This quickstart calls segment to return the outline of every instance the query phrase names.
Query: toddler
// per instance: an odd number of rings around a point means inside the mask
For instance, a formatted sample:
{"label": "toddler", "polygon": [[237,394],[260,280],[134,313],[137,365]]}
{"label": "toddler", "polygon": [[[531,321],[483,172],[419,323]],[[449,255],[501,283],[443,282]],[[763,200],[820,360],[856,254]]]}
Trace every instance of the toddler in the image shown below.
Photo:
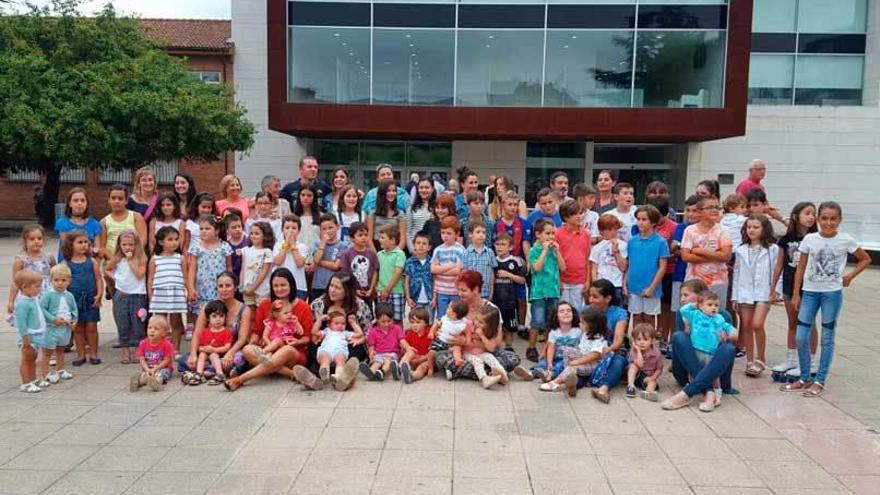
{"label": "toddler", "polygon": [[[335,362],[336,370],[341,370],[349,358],[349,345],[357,345],[363,342],[364,337],[355,317],[348,317],[354,331],[346,331],[346,315],[338,311],[333,311],[316,320],[312,334],[320,343],[316,355],[319,366],[319,376],[324,384],[331,383],[330,364]],[[320,330],[321,323],[326,323],[325,330]],[[332,382],[336,378],[334,374]]]}
{"label": "toddler", "polygon": [[418,307],[411,310],[409,315],[410,329],[406,332],[402,348],[404,353],[400,363],[401,374],[405,384],[420,380],[426,376],[433,376],[434,360],[435,352],[430,349],[432,342],[429,325],[430,317],[427,309]]}
{"label": "toddler", "polygon": [[727,233],[731,240],[733,248],[735,248],[742,244],[742,236],[741,232],[748,213],[748,203],[744,196],[737,194],[731,194],[724,199],[723,208],[724,213],[719,223],[722,229]]}
{"label": "toddler", "polygon": [[[736,329],[719,314],[721,298],[710,289],[700,292],[697,305],[690,303],[681,307],[679,311],[683,319],[687,324],[684,331],[690,333],[691,342],[696,355],[702,366],[708,364],[720,344],[728,340],[736,341]],[[719,404],[714,391],[707,391],[705,401],[699,405],[701,410],[711,410]],[[713,384],[714,389],[720,389],[720,380],[716,380]]]}
{"label": "toddler", "polygon": [[577,347],[565,347],[563,354],[564,369],[551,381],[542,384],[539,389],[543,391],[561,391],[564,387],[572,398],[577,395],[578,376],[589,376],[598,362],[603,358],[605,348],[609,346],[605,338],[607,327],[606,316],[594,310],[587,310],[580,314],[580,327],[582,334]]}
{"label": "toddler", "polygon": [[641,388],[640,396],[644,399],[656,402],[658,398],[657,387],[659,378],[663,371],[662,357],[655,343],[653,327],[649,324],[642,323],[635,326],[632,333],[633,345],[629,354],[629,366],[627,376],[627,383],[626,396],[633,399],[636,395],[636,387]]}
{"label": "toddler", "polygon": [[277,299],[271,303],[271,313],[272,319],[265,319],[262,340],[263,350],[265,354],[270,354],[287,344],[298,336],[302,336],[304,332],[301,324],[296,316],[292,314],[292,308],[290,303],[282,299]]}
{"label": "toddler", "polygon": [[377,303],[375,311],[376,315],[376,325],[368,332],[367,339],[370,363],[362,362],[359,369],[370,381],[383,381],[386,374],[390,372],[395,380],[400,380],[400,371],[398,363],[401,352],[401,344],[404,340],[404,334],[402,328],[393,321],[394,311],[389,303]]}
{"label": "toddler", "polygon": [[161,391],[172,375],[174,349],[171,343],[167,338],[169,323],[164,316],[157,315],[150,318],[147,327],[147,337],[141,340],[137,348],[136,354],[142,369],[130,378],[129,388],[130,392],[135,392],[141,387],[146,385],[154,392]]}
{"label": "toddler", "polygon": [[467,304],[461,301],[454,301],[448,305],[445,315],[433,324],[431,329],[430,336],[432,340],[431,350],[435,351],[443,351],[452,348],[453,358],[456,366],[462,366],[464,362],[461,351],[461,345],[451,345],[450,341],[462,336],[471,323],[466,317],[469,311]]}
{"label": "toddler", "polygon": [[[490,305],[485,305],[480,310],[475,319],[472,331],[466,330],[466,343],[464,349],[464,360],[472,365],[475,373],[483,388],[488,389],[497,384],[505,385],[509,382],[507,372],[494,355],[486,350],[500,330],[500,314],[497,308]],[[487,365],[492,372],[487,375],[485,369]]]}
{"label": "toddler", "polygon": [[36,360],[42,346],[46,331],[46,323],[44,315],[39,305],[39,296],[42,285],[42,276],[37,272],[27,269],[17,271],[13,280],[16,288],[22,294],[16,299],[14,314],[15,326],[18,332],[18,346],[21,350],[20,369],[20,376],[21,380],[20,391],[27,393],[37,393],[43,390],[36,382]]}
{"label": "toddler", "polygon": [[[71,272],[67,265],[60,264],[52,267],[50,274],[52,289],[42,294],[40,298],[40,306],[47,320],[47,329],[43,343],[43,359],[41,363],[41,373],[44,378],[38,385],[43,388],[60,381],[72,379],[73,375],[65,369],[64,364],[65,347],[71,338],[71,332],[75,328],[78,318],[76,302],[73,295],[67,290],[71,282]],[[54,352],[56,363],[56,371],[49,373],[49,360]]]}
{"label": "toddler", "polygon": [[205,382],[206,377],[205,368],[206,362],[210,362],[214,371],[208,380],[208,385],[219,385],[225,381],[221,359],[226,352],[231,348],[233,337],[231,330],[226,326],[227,306],[219,299],[206,304],[205,313],[208,319],[208,325],[200,332],[197,364],[195,378],[189,385],[198,385]]}

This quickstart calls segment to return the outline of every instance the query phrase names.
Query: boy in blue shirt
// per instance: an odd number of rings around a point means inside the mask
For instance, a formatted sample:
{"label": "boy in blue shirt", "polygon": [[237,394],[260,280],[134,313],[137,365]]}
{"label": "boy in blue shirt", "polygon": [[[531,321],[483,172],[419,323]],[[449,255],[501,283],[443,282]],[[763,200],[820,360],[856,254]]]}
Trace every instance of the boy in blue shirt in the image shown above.
{"label": "boy in blue shirt", "polygon": [[642,323],[651,324],[656,331],[656,318],[661,312],[662,281],[666,268],[669,251],[667,242],[653,230],[662,218],[660,212],[650,204],[637,208],[635,216],[639,233],[631,238],[627,245],[628,267],[623,290],[629,295],[628,309],[634,318],[634,326]]}
{"label": "boy in blue shirt", "polygon": [[[527,223],[532,226],[536,226],[537,221],[541,219],[547,219],[553,222],[553,226],[559,228],[563,223],[558,211],[558,204],[555,196],[551,189],[547,188],[542,188],[537,195],[537,203],[538,207],[527,217]],[[533,227],[531,243],[534,245],[539,233]]]}

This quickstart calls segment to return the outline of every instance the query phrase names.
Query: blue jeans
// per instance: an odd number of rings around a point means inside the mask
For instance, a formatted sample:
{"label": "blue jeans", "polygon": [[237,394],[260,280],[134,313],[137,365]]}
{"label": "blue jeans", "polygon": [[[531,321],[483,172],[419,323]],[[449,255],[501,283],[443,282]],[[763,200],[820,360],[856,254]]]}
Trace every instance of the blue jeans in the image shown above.
{"label": "blue jeans", "polygon": [[120,345],[130,347],[137,347],[140,342],[146,336],[146,322],[139,317],[137,313],[141,309],[145,310],[149,306],[146,294],[126,294],[117,290],[113,298],[113,313],[115,322],[117,327],[118,341]]}
{"label": "blue jeans", "polygon": [[[674,348],[674,356],[693,379],[682,389],[688,397],[692,397],[696,394],[713,390],[713,383],[715,379],[724,376],[732,366],[735,358],[736,348],[732,343],[726,342],[720,345],[709,362],[704,367],[692,345],[689,336],[683,332],[676,332],[672,338],[672,344]],[[721,388],[725,388],[723,382]]]}
{"label": "blue jeans", "polygon": [[[686,386],[690,382],[688,371],[677,356],[676,351],[672,344],[675,340],[675,335],[682,334],[685,338],[677,344],[679,349],[686,345],[691,350],[687,352],[693,352],[693,348],[689,339],[683,331],[679,330],[673,333],[673,337],[670,343],[668,354],[672,354],[672,358],[671,371],[678,384],[682,387]],[[732,374],[734,363],[732,360],[728,367],[720,377],[720,382],[722,390],[730,390],[732,387]]]}
{"label": "blue jeans", "polygon": [[[599,386],[607,386],[610,390],[618,384],[622,378],[627,367],[628,363],[627,357],[619,354],[615,354],[607,370],[606,375]],[[581,388],[589,386],[589,377],[579,377],[577,387]]]}
{"label": "blue jeans", "polygon": [[445,314],[448,306],[451,302],[456,301],[460,299],[458,295],[451,295],[437,294],[437,319],[442,318]]}
{"label": "blue jeans", "polygon": [[842,290],[830,292],[820,292],[802,291],[800,307],[798,314],[796,340],[801,379],[806,382],[810,380],[810,373],[811,359],[809,342],[817,314],[821,308],[821,352],[818,370],[815,381],[823,385],[825,384],[833,357],[835,336],[837,319],[842,308]]}
{"label": "blue jeans", "polygon": [[540,331],[544,330],[547,324],[547,319],[549,312],[554,310],[558,303],[558,298],[542,298],[538,299],[532,299],[531,304],[531,328]]}

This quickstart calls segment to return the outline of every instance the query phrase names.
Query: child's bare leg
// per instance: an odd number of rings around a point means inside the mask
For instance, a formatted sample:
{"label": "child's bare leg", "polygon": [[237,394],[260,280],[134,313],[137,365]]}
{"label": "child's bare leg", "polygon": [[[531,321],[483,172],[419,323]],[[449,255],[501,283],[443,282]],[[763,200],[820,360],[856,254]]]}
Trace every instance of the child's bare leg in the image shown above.
{"label": "child's bare leg", "polygon": [[200,374],[204,372],[204,369],[207,358],[207,353],[203,352],[199,352],[198,358],[197,359],[197,363],[196,372]]}
{"label": "child's bare leg", "polygon": [[409,348],[403,355],[400,360],[400,364],[407,363],[414,367],[415,363],[413,360],[417,357],[415,352],[412,348]]}
{"label": "child's bare leg", "polygon": [[56,366],[56,370],[63,370],[65,367],[64,354],[65,356],[65,348],[62,346],[58,346],[55,350]]}
{"label": "child's bare leg", "polygon": [[530,328],[532,329],[529,329],[528,340],[528,348],[535,348],[537,343],[538,330],[534,328]]}
{"label": "child's bare leg", "polygon": [[392,360],[391,358],[385,358],[383,362],[381,368],[382,366],[382,370],[383,374],[387,376],[390,372]]}
{"label": "child's bare leg", "polygon": [[212,352],[209,357],[210,362],[216,374],[223,374],[223,370],[221,358],[220,353]]}
{"label": "child's bare leg", "polygon": [[427,358],[428,369],[427,372],[427,376],[433,376],[434,372],[436,352],[434,351],[429,351]]}
{"label": "child's bare leg", "polygon": [[99,344],[99,335],[97,329],[97,322],[90,322],[85,324],[86,334],[86,338],[89,348],[89,354],[92,359],[97,358],[97,352]]}
{"label": "child's bare leg", "polygon": [[36,367],[37,351],[31,347],[23,345],[21,350],[20,373],[21,383],[26,384],[35,381],[36,377]]}
{"label": "child's bare leg", "polygon": [[370,368],[373,373],[375,373],[380,370],[381,367],[382,369],[383,364],[378,361],[374,359],[371,364]]}
{"label": "child's bare leg", "polygon": [[652,392],[656,391],[657,385],[656,381],[649,378],[644,380],[644,384],[645,382],[645,388],[646,392]]}
{"label": "child's bare leg", "polygon": [[417,381],[420,380],[426,376],[428,376],[429,370],[430,369],[427,361],[424,361],[416,367],[412,374],[413,381]]}
{"label": "child's bare leg", "polygon": [[317,360],[320,368],[329,368],[329,365],[331,361],[331,356],[325,352],[322,352],[318,355]]}
{"label": "child's bare leg", "polygon": [[633,363],[631,363],[628,368],[627,373],[627,387],[635,387],[635,380],[638,373],[639,369],[637,365]]}
{"label": "child's bare leg", "polygon": [[77,360],[85,359],[86,355],[86,335],[87,331],[86,329],[88,324],[82,323],[76,325],[76,327],[73,334],[77,356]]}
{"label": "child's bare leg", "polygon": [[740,337],[737,342],[743,342],[742,346],[745,348],[747,362],[750,363],[754,360],[754,335],[752,331],[752,321],[754,312],[754,308],[750,307],[745,307],[741,305],[740,308]]}
{"label": "child's bare leg", "polygon": [[171,314],[169,316],[170,324],[172,332],[172,344],[174,349],[180,351],[180,344],[182,337],[183,333],[183,329],[182,314]]}
{"label": "child's bare leg", "polygon": [[48,375],[50,369],[49,362],[55,349],[42,349],[42,358],[40,362],[40,368],[41,376],[44,377]]}
{"label": "child's bare leg", "polygon": [[453,357],[455,365],[460,367],[464,365],[464,359],[462,355],[462,350],[461,346],[453,346],[452,349]]}
{"label": "child's bare leg", "polygon": [[755,352],[757,359],[766,364],[766,343],[765,322],[769,309],[769,305],[758,305],[755,309],[755,313],[753,318],[752,327],[756,347]]}
{"label": "child's bare leg", "polygon": [[527,301],[524,299],[520,300],[517,300],[517,321],[520,326],[525,326],[525,318],[527,310]]}
{"label": "child's bare leg", "polygon": [[334,359],[336,372],[337,372],[343,368],[347,360],[347,359],[346,355],[342,353],[338,353],[335,357]]}

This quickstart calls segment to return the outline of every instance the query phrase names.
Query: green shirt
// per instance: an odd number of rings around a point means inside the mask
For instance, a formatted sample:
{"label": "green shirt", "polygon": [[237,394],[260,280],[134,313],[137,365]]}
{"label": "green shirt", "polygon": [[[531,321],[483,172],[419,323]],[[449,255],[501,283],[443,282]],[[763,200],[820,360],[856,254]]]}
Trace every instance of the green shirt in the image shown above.
{"label": "green shirt", "polygon": [[559,270],[558,265],[557,254],[554,250],[549,251],[544,259],[544,265],[540,271],[535,269],[535,263],[539,258],[544,248],[542,244],[538,243],[530,249],[529,256],[529,262],[532,274],[531,279],[531,299],[557,298],[560,296],[559,277]]}
{"label": "green shirt", "polygon": [[[378,292],[384,291],[392,277],[396,268],[401,268],[401,274],[405,264],[406,258],[403,252],[400,248],[395,248],[389,252],[383,249],[376,254],[379,261]],[[404,278],[402,274],[390,293],[393,294],[404,294]]]}

